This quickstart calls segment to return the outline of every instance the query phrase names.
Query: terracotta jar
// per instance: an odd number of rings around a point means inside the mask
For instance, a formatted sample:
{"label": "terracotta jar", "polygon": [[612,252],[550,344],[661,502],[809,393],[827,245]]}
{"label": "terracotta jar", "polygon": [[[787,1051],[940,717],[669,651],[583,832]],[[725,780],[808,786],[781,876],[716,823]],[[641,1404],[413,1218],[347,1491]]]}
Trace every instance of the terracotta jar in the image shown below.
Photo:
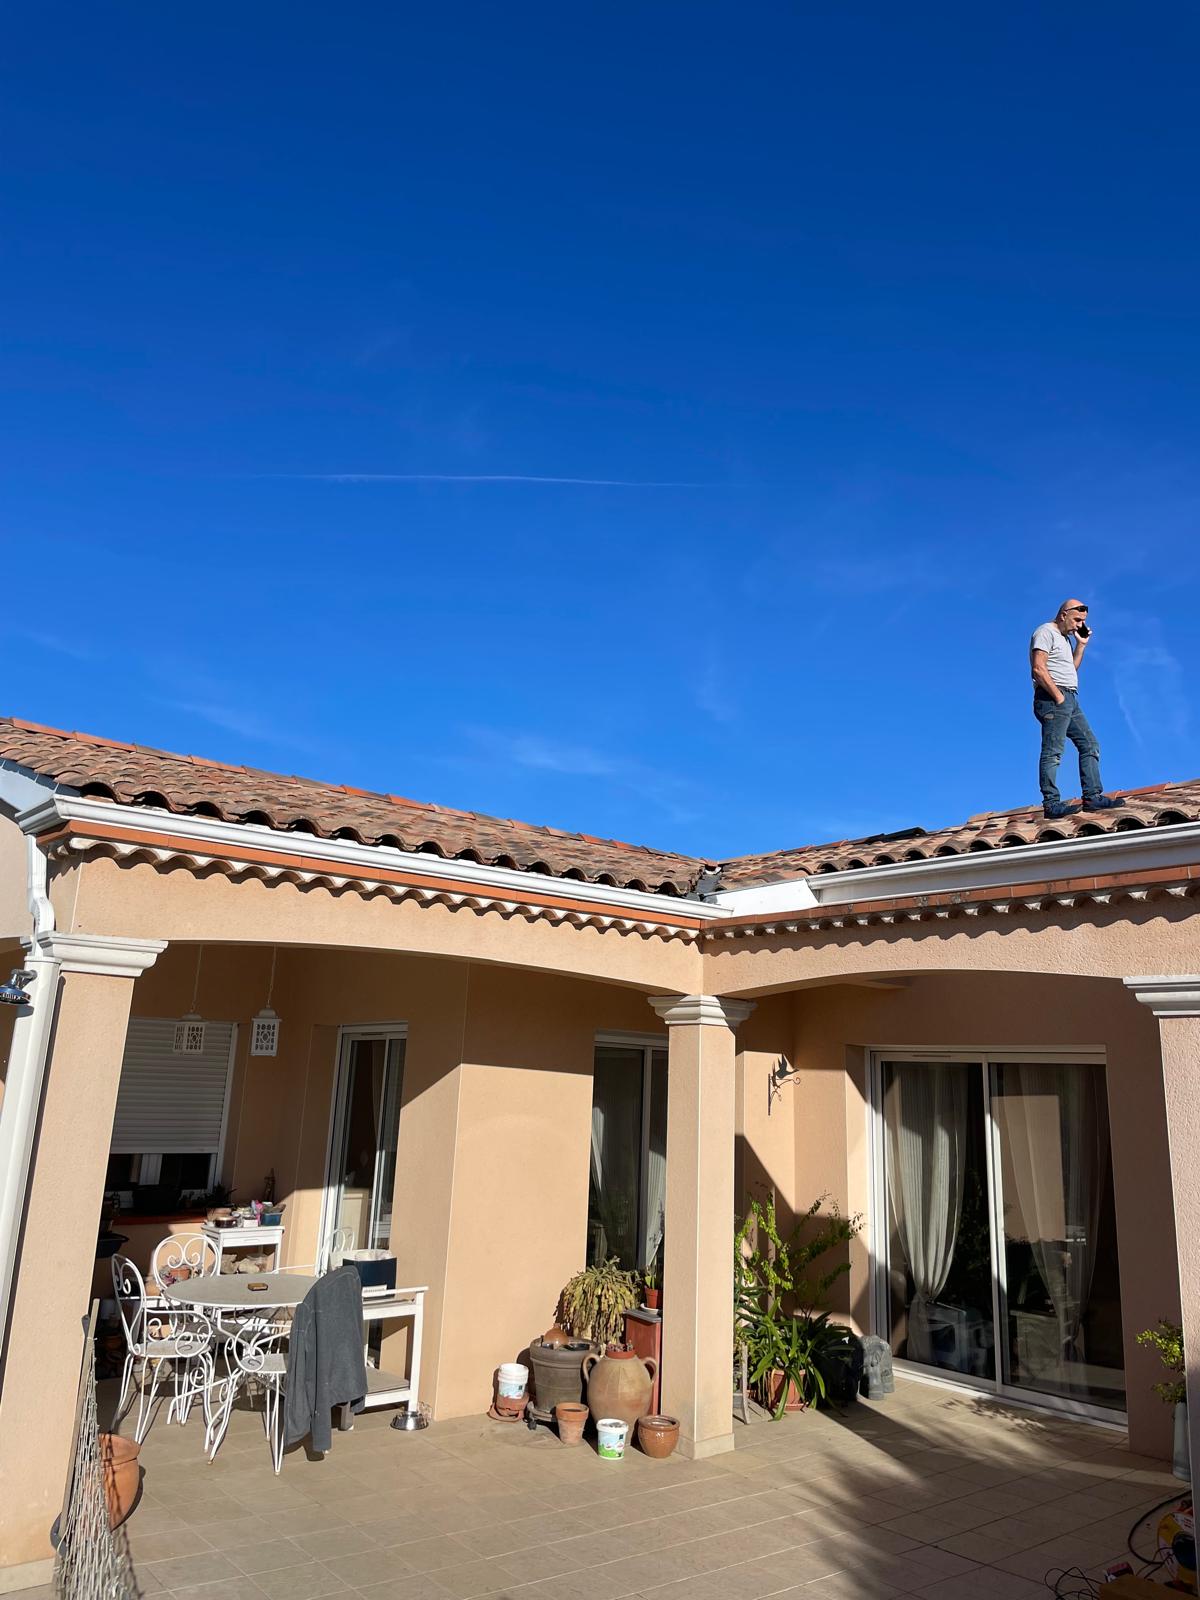
{"label": "terracotta jar", "polygon": [[138,1460],[140,1446],[131,1439],[108,1433],[100,1433],[99,1440],[104,1489],[110,1528],[116,1530],[130,1514],[140,1486],[140,1470]]}
{"label": "terracotta jar", "polygon": [[590,1355],[584,1358],[582,1368],[587,1385],[588,1406],[594,1421],[604,1418],[614,1418],[626,1422],[632,1428],[639,1418],[649,1411],[657,1365],[653,1358],[641,1359],[635,1352],[610,1345],[603,1356]]}
{"label": "terracotta jar", "polygon": [[655,1459],[664,1459],[672,1454],[678,1443],[680,1424],[678,1418],[665,1415],[646,1415],[639,1418],[637,1424],[637,1440],[644,1454]]}

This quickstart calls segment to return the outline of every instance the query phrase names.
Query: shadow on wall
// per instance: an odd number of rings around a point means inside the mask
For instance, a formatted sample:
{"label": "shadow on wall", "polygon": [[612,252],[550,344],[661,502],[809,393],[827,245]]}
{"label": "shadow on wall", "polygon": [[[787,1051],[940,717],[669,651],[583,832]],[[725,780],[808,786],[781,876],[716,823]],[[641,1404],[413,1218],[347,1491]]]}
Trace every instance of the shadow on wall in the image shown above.
{"label": "shadow on wall", "polygon": [[[850,1276],[852,1240],[862,1231],[863,1217],[845,1215],[828,1194],[817,1195],[799,1212],[780,1197],[784,1191],[776,1175],[767,1168],[745,1135],[738,1134],[735,1141],[735,1191],[737,1210],[735,1226],[741,1227],[757,1201],[761,1206],[773,1201],[775,1229],[797,1265],[797,1288],[788,1301],[788,1310],[815,1309],[829,1310],[834,1317],[852,1317],[862,1329],[868,1325],[859,1320],[858,1308],[851,1304]],[[762,1230],[752,1228],[750,1242],[755,1244],[755,1234]],[[759,1238],[757,1247],[764,1248],[766,1242]],[[801,1283],[807,1283],[807,1293],[801,1289]]]}

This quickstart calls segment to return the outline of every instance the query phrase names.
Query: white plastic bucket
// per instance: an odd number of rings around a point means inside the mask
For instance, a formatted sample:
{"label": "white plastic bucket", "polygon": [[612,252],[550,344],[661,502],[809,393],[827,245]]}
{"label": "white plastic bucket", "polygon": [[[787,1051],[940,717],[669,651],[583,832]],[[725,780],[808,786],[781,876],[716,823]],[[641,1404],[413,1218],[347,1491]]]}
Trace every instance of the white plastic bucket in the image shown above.
{"label": "white plastic bucket", "polygon": [[500,1397],[512,1399],[520,1398],[526,1391],[528,1380],[528,1368],[518,1363],[504,1363],[498,1368],[497,1391]]}
{"label": "white plastic bucket", "polygon": [[604,1459],[622,1459],[630,1425],[620,1419],[597,1419],[598,1453]]}

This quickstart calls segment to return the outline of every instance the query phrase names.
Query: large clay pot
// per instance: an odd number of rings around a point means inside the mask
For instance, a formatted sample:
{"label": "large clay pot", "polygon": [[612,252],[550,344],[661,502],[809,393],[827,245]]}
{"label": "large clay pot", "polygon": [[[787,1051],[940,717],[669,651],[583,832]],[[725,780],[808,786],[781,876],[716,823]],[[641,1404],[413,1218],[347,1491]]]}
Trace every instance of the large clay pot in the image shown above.
{"label": "large clay pot", "polygon": [[114,1531],[129,1515],[136,1499],[140,1482],[140,1470],[138,1460],[140,1445],[130,1439],[108,1433],[100,1433],[99,1440],[104,1488],[110,1526]]}
{"label": "large clay pot", "polygon": [[626,1422],[632,1429],[639,1418],[649,1412],[654,1378],[658,1367],[653,1358],[642,1359],[632,1351],[610,1346],[603,1356],[590,1355],[583,1359],[583,1374],[587,1383],[588,1406],[594,1421],[604,1418],[615,1418]]}
{"label": "large clay pot", "polygon": [[529,1341],[529,1363],[532,1370],[533,1400],[540,1412],[551,1412],[560,1403],[580,1403],[583,1395],[582,1363],[585,1356],[596,1353],[596,1346],[586,1342],[558,1345],[545,1343],[540,1337]]}
{"label": "large clay pot", "polygon": [[639,1418],[637,1425],[637,1438],[642,1451],[652,1459],[664,1459],[670,1456],[678,1444],[680,1425],[678,1418],[665,1415],[647,1415]]}

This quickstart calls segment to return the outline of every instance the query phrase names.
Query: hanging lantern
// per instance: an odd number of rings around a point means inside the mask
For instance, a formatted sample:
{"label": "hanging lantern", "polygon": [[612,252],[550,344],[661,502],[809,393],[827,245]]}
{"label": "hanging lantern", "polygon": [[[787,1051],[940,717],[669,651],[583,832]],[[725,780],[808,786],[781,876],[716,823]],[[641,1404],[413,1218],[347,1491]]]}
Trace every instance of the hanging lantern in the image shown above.
{"label": "hanging lantern", "polygon": [[193,1011],[178,1020],[175,1025],[173,1049],[175,1054],[198,1054],[203,1053],[205,1041],[205,1024],[199,1014]]}
{"label": "hanging lantern", "polygon": [[271,1006],[278,951],[273,947],[270,974],[265,1006],[251,1019],[250,1053],[251,1057],[275,1057],[277,1053],[280,1023],[280,1019]]}
{"label": "hanging lantern", "polygon": [[250,1055],[256,1057],[275,1057],[277,1053],[280,1019],[270,1006],[266,1006],[251,1019]]}
{"label": "hanging lantern", "polygon": [[191,1009],[176,1022],[174,1033],[173,1054],[203,1054],[205,1040],[205,1024],[198,1011],[199,986],[203,954],[203,945],[198,948]]}

